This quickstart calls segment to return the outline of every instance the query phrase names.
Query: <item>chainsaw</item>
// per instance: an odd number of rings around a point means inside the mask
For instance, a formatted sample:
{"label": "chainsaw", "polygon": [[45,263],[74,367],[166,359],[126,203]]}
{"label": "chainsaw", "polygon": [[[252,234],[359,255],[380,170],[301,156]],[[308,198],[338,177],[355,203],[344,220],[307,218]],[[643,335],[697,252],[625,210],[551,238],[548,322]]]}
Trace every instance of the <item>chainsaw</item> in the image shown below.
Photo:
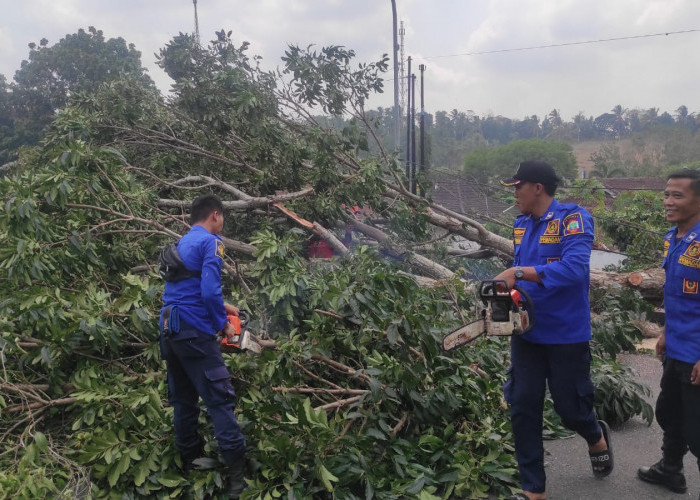
{"label": "chainsaw", "polygon": [[246,328],[249,321],[249,315],[247,311],[240,309],[237,315],[227,315],[228,322],[234,327],[235,333],[229,337],[221,333],[221,351],[225,353],[239,353],[245,351],[250,351],[259,354],[262,350],[261,346],[252,338],[252,335]]}
{"label": "chainsaw", "polygon": [[482,335],[501,336],[519,335],[528,332],[534,324],[534,309],[532,301],[527,293],[517,285],[510,289],[505,281],[497,280],[481,281],[478,289],[477,316],[480,318],[453,331],[443,338],[442,346],[445,351],[449,351],[473,341]]}

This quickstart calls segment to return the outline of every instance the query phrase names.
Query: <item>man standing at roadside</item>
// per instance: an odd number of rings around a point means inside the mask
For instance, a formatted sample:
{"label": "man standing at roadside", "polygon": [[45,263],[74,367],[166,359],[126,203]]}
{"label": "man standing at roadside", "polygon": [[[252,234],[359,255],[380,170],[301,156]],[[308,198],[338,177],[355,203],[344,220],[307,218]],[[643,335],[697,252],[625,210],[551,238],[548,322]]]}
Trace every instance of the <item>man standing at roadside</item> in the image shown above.
{"label": "man standing at roadside", "polygon": [[660,385],[661,389],[656,405],[656,418],[663,431],[662,458],[656,464],[638,469],[638,477],[645,481],[661,485],[674,492],[684,493],[687,489],[683,468],[683,458],[688,450],[700,460],[700,295],[699,291],[700,275],[700,171],[685,169],[669,174],[664,195],[664,206],[667,220],[676,225],[665,235],[663,264],[666,274],[664,289],[665,331],[656,343],[656,352],[663,364],[663,372]]}
{"label": "man standing at roadside", "polygon": [[174,410],[175,442],[187,471],[203,451],[203,442],[197,431],[200,411],[198,401],[201,396],[211,418],[228,482],[228,496],[237,499],[244,488],[245,441],[235,415],[235,394],[228,371],[221,354],[217,334],[221,333],[230,337],[235,334],[235,328],[227,321],[227,314],[238,314],[237,308],[223,302],[221,282],[224,248],[220,235],[224,224],[223,203],[214,194],[197,197],[192,203],[190,216],[191,230],[178,241],[177,250],[185,267],[173,281],[166,281],[160,324],[160,347],[167,366],[169,400]]}
{"label": "man standing at roadside", "polygon": [[505,281],[510,289],[516,283],[531,296],[534,308],[534,327],[526,334],[513,336],[511,340],[511,369],[503,391],[510,410],[518,465],[523,492],[512,495],[511,500],[546,500],[543,441],[542,436],[545,393],[548,385],[555,408],[565,426],[575,431],[586,440],[594,475],[600,477],[608,476],[614,467],[609,428],[606,423],[597,420],[593,409],[594,387],[590,377],[590,340],[589,271],[591,250],[594,234],[593,220],[585,209],[574,204],[560,204],[554,197],[559,180],[552,166],[543,161],[523,161],[516,174],[501,184],[515,187],[515,197],[521,214],[514,223],[514,265],[493,279]]}

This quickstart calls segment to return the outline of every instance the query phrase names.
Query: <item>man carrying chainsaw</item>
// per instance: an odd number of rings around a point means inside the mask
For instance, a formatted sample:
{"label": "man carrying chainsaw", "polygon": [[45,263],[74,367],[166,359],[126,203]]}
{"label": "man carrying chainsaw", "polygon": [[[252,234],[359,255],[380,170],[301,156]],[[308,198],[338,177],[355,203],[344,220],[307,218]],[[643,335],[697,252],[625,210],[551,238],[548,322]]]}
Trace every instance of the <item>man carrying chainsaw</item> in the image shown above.
{"label": "man carrying chainsaw", "polygon": [[511,338],[511,365],[503,393],[510,409],[517,458],[523,492],[509,497],[514,500],[545,499],[544,451],[542,438],[545,391],[548,385],[555,409],[565,425],[586,439],[594,476],[606,477],[614,469],[609,427],[605,422],[597,420],[593,409],[594,387],[590,377],[591,356],[589,346],[591,335],[589,297],[589,265],[594,232],[592,217],[585,209],[574,204],[561,204],[554,198],[559,179],[551,165],[541,161],[521,162],[515,175],[501,184],[515,187],[515,198],[521,214],[515,221],[513,230],[514,248],[514,265],[493,279],[504,281],[509,289],[516,284],[530,296],[534,307],[534,323],[530,331]]}
{"label": "man carrying chainsaw", "polygon": [[174,411],[175,442],[181,456],[185,470],[189,470],[195,461],[203,452],[203,442],[197,431],[199,414],[198,399],[202,397],[211,418],[228,482],[229,498],[238,498],[244,488],[245,440],[235,415],[235,393],[222,357],[217,333],[232,337],[236,332],[235,328],[227,319],[227,314],[238,315],[236,307],[224,303],[221,288],[221,276],[224,247],[220,235],[224,222],[223,204],[214,194],[197,197],[192,203],[190,216],[191,230],[178,241],[177,252],[186,268],[166,282],[160,321],[160,344],[162,356],[166,360],[169,399]]}

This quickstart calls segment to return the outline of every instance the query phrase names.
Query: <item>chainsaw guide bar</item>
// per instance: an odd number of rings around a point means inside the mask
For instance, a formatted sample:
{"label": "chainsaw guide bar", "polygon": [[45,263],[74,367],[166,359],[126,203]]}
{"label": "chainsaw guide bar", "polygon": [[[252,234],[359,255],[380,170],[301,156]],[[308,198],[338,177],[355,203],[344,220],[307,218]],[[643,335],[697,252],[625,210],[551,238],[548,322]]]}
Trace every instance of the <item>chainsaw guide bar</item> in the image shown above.
{"label": "chainsaw guide bar", "polygon": [[527,293],[517,285],[510,289],[505,281],[495,280],[481,281],[478,289],[477,316],[481,318],[460,327],[451,332],[443,338],[442,345],[443,350],[449,351],[473,341],[484,334],[492,336],[507,336],[523,334],[530,330],[534,323],[534,310],[532,301]]}

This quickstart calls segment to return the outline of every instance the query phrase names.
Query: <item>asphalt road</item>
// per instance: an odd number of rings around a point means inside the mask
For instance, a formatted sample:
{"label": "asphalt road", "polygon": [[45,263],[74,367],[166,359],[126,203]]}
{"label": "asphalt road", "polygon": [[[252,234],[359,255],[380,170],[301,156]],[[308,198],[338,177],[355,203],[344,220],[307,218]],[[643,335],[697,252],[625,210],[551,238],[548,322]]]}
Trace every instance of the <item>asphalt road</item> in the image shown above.
{"label": "asphalt road", "polygon": [[[688,498],[696,500],[700,492],[700,475],[695,457],[690,452],[686,455],[684,465],[689,491],[685,494],[673,493],[659,486],[646,483],[636,478],[638,466],[654,464],[660,457],[661,430],[655,421],[650,427],[638,417],[618,427],[612,429],[612,440],[615,462],[615,468],[611,475],[603,479],[594,479],[583,439],[577,436],[570,438],[551,441],[545,441],[547,485],[547,495],[549,500],[577,500],[581,499],[620,500],[680,500]],[[656,400],[661,372],[661,364],[652,354],[626,354],[621,359],[636,371],[640,380],[652,390],[652,406]]]}

